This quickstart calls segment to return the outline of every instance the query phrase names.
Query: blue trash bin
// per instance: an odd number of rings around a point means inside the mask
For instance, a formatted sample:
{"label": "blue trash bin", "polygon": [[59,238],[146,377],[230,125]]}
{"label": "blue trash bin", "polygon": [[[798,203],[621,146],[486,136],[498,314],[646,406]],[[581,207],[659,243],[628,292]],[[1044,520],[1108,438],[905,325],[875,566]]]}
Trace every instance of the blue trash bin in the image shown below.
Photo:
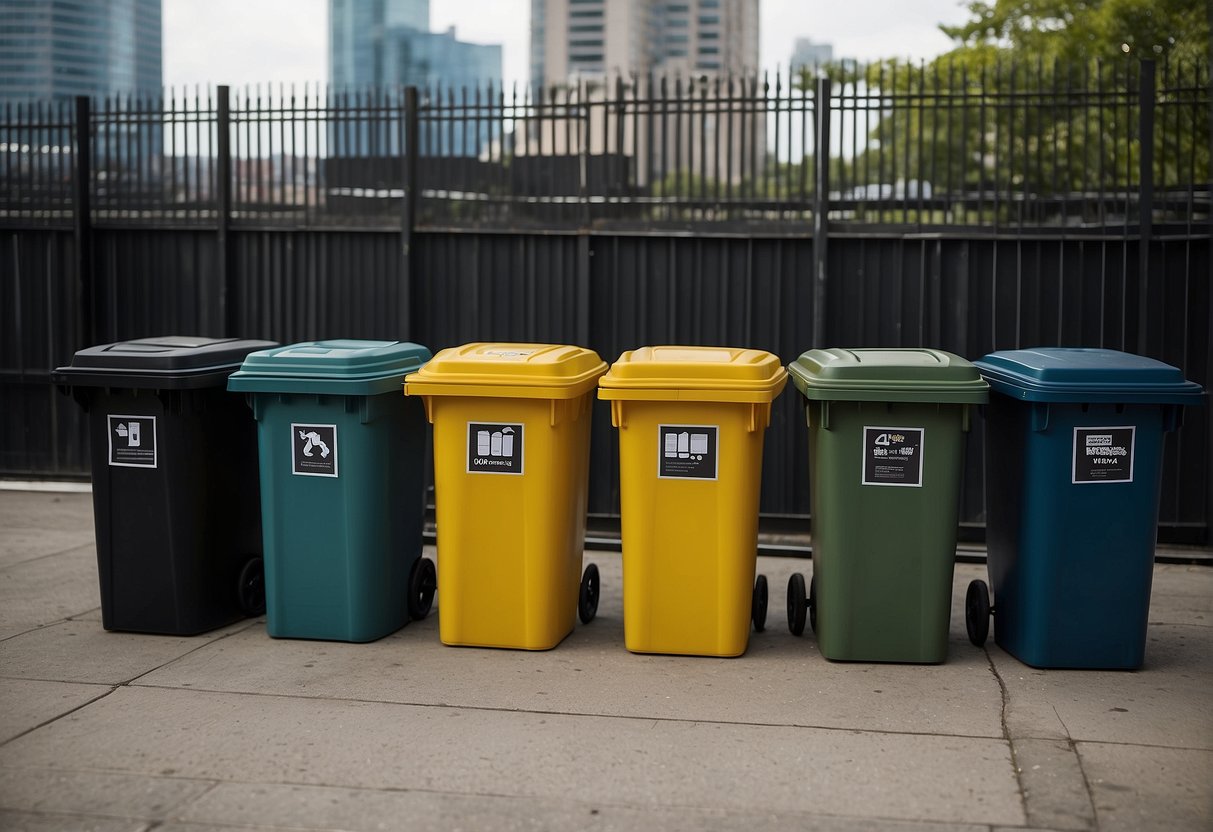
{"label": "blue trash bin", "polygon": [[[1138,669],[1143,663],[1155,548],[1164,435],[1180,426],[1183,406],[1204,403],[1201,385],[1185,380],[1179,369],[1152,359],[1106,349],[1040,348],[994,352],[974,362],[992,388],[985,435],[988,572],[993,589],[995,642],[1027,665],[1043,668]],[[973,581],[966,596],[966,621],[971,641],[984,644],[990,624],[990,591],[984,581]]]}

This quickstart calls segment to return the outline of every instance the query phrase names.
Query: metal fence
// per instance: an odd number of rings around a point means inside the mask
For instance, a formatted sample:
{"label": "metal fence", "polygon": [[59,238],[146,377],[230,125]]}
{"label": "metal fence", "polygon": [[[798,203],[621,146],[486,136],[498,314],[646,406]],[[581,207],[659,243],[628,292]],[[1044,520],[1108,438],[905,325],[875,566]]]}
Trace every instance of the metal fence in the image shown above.
{"label": "metal fence", "polygon": [[[86,344],[172,331],[296,340],[333,336],[410,338],[436,348],[476,339],[544,340],[589,345],[608,358],[642,343],[729,343],[766,348],[789,360],[808,347],[826,344],[942,347],[972,358],[994,349],[1048,344],[1106,346],[1159,357],[1210,383],[1210,111],[1208,67],[1126,62],[1085,66],[852,66],[758,78],[626,79],[543,90],[376,90],[336,93],[310,86],[174,92],[159,98],[7,104],[0,113],[0,316],[0,474],[81,475],[87,468],[80,414],[48,385],[48,370]],[[1162,521],[1168,539],[1204,542],[1213,511],[1207,471],[1213,466],[1209,418],[1196,411],[1166,449]],[[804,428],[793,396],[783,397],[767,444],[762,505],[768,524],[808,514]],[[604,411],[595,423],[591,509],[606,516],[618,510],[613,437]],[[969,440],[962,520],[983,523],[981,420]]]}

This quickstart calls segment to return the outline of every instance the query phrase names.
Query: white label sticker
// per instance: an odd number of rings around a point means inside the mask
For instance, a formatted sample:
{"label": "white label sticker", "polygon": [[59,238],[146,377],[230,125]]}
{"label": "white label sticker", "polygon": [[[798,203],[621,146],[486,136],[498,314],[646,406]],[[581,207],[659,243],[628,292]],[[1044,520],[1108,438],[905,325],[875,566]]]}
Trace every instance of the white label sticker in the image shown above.
{"label": "white label sticker", "polygon": [[292,458],[292,474],[301,476],[338,477],[338,457],[337,426],[333,424],[317,424],[291,423]]}
{"label": "white label sticker", "polygon": [[156,417],[151,416],[108,415],[109,454],[108,461],[110,466],[121,467],[156,468],[158,463],[156,421]]}
{"label": "white label sticker", "polygon": [[1072,484],[1132,482],[1135,436],[1135,426],[1117,426],[1113,427],[1074,427],[1072,471]]}
{"label": "white label sticker", "polygon": [[658,450],[658,477],[664,479],[716,480],[718,476],[718,447],[719,427],[714,425],[659,425]]}
{"label": "white label sticker", "polygon": [[862,485],[917,487],[922,487],[923,457],[925,430],[921,428],[865,426],[863,437]]}
{"label": "white label sticker", "polygon": [[523,473],[523,425],[519,423],[480,423],[468,422],[467,473],[482,473],[519,475]]}

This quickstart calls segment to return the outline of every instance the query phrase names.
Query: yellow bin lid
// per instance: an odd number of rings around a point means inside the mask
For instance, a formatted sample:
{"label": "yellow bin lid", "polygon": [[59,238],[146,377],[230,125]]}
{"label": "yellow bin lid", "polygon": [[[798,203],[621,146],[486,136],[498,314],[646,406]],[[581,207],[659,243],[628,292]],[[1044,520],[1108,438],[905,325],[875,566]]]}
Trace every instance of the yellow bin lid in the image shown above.
{"label": "yellow bin lid", "polygon": [[576,346],[521,343],[473,343],[441,350],[421,370],[405,376],[404,395],[437,396],[472,396],[520,398],[571,399],[592,390],[608,365],[593,351]]}
{"label": "yellow bin lid", "polygon": [[719,347],[683,346],[655,346],[624,352],[599,382],[599,398],[609,400],[676,400],[762,403],[774,401],[786,384],[787,374],[777,356],[761,350]]}

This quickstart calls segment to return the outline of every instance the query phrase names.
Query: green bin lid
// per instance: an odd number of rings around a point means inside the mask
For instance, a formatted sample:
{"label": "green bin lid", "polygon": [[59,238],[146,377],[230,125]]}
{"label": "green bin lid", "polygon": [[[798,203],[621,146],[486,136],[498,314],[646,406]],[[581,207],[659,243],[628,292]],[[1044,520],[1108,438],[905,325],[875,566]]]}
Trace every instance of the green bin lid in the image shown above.
{"label": "green bin lid", "polygon": [[1046,402],[1101,403],[1147,403],[1202,404],[1204,394],[1200,384],[1186,380],[1179,369],[1154,359],[1109,349],[1047,347],[993,352],[974,362],[995,391],[1020,400]]}
{"label": "green bin lid", "polygon": [[934,349],[907,348],[901,349],[881,348],[843,349],[810,349],[788,367],[793,384],[808,400],[872,401],[983,404],[988,400],[988,386],[972,363],[954,354]]}
{"label": "green bin lid", "polygon": [[224,386],[228,377],[251,352],[277,346],[271,341],[189,336],[162,336],[129,340],[94,346],[76,352],[71,365],[57,368],[51,374],[55,383],[73,387],[120,387],[146,389],[193,389]]}
{"label": "green bin lid", "polygon": [[411,342],[355,340],[328,340],[299,343],[253,353],[246,358],[241,369],[230,377],[227,389],[241,392],[333,394],[338,395],[374,395],[390,392],[400,393],[404,376],[420,368],[432,356],[428,348]]}

